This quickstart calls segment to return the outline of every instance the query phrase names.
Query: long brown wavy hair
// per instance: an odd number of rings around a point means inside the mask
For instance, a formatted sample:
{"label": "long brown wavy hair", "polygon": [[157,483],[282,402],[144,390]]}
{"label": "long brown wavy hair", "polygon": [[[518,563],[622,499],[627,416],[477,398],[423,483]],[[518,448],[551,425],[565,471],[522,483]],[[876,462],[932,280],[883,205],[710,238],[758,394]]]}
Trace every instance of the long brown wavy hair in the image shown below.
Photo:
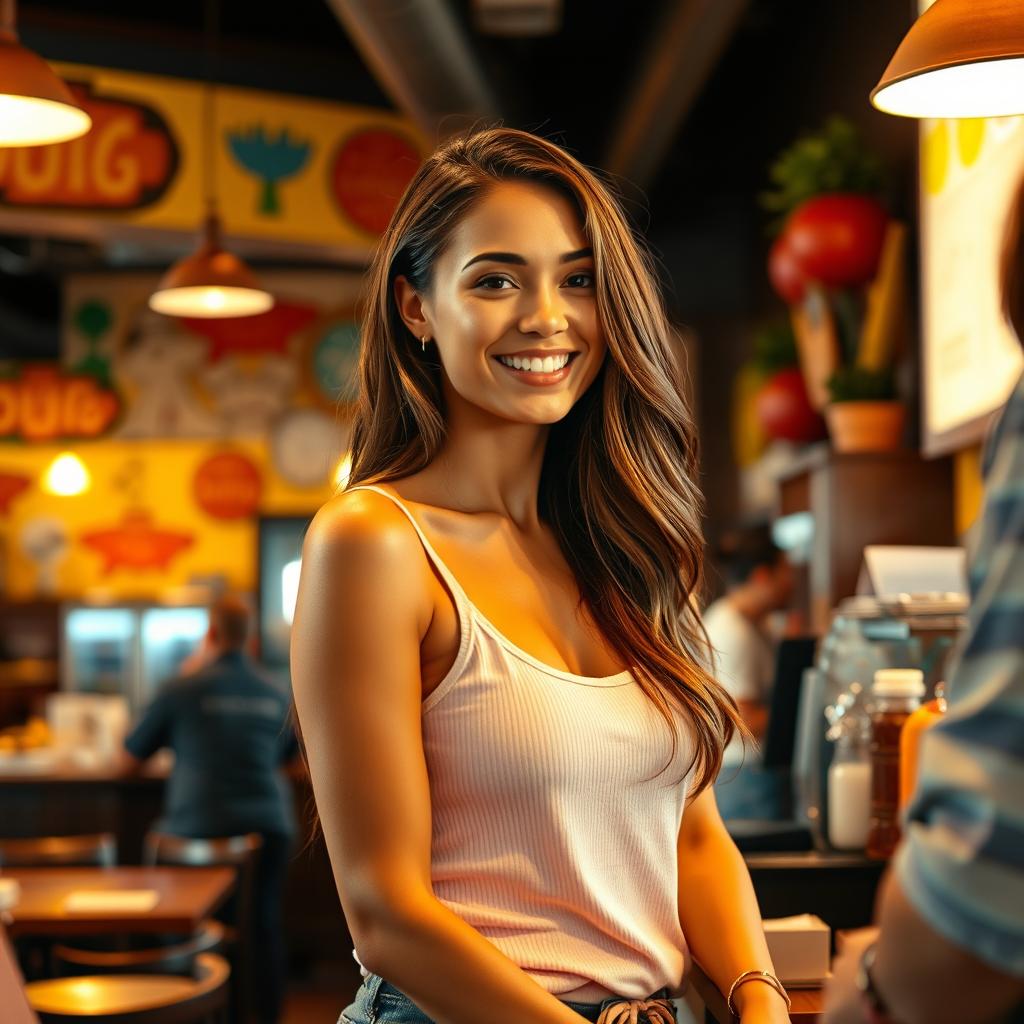
{"label": "long brown wavy hair", "polygon": [[568,153],[543,138],[508,128],[487,128],[447,141],[423,163],[399,202],[370,267],[361,316],[360,393],[354,422],[349,485],[398,480],[425,468],[441,450],[446,430],[440,366],[404,325],[394,299],[394,279],[403,274],[418,292],[429,293],[434,265],[455,227],[495,183],[509,180],[538,182],[561,192],[575,204],[594,255],[598,312],[607,340],[607,354],[599,374],[568,415],[551,427],[540,479],[538,514],[552,529],[598,627],[673,729],[673,758],[678,737],[673,708],[692,723],[694,794],[715,779],[724,748],[736,729],[745,732],[736,705],[708,671],[708,643],[693,599],[702,589],[702,497],[697,484],[698,452],[695,428],[649,250],[632,231],[612,189]]}

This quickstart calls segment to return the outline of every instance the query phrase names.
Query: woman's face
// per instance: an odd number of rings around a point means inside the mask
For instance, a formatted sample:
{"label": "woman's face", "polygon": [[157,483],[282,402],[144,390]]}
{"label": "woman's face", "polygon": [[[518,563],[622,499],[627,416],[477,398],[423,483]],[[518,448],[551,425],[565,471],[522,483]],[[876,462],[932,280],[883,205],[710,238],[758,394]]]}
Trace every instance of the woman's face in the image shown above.
{"label": "woman's face", "polygon": [[396,299],[411,330],[418,336],[426,335],[436,343],[446,382],[447,401],[460,399],[505,420],[546,425],[562,419],[594,380],[606,352],[597,311],[593,257],[574,205],[557,191],[533,182],[497,183],[459,224],[435,265],[431,288],[419,296],[403,278],[396,281]]}

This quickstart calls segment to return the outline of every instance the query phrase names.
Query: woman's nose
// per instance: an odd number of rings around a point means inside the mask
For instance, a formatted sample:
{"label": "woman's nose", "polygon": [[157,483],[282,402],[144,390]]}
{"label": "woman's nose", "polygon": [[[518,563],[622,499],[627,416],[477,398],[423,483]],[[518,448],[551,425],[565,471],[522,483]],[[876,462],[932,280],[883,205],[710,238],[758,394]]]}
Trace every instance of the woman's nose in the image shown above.
{"label": "woman's nose", "polygon": [[568,328],[568,322],[557,289],[539,291],[531,297],[529,309],[521,319],[519,326],[522,333],[533,333],[546,337],[565,332]]}

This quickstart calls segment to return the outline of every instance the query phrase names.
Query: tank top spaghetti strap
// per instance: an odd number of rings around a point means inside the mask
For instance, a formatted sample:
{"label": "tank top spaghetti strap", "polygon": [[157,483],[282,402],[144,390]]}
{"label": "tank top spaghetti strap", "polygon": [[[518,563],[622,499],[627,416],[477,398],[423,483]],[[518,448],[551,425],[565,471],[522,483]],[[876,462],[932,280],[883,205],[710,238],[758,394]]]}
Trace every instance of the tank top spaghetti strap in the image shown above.
{"label": "tank top spaghetti strap", "polygon": [[[585,685],[602,686],[624,685],[634,681],[633,673],[628,669],[606,676],[589,676],[577,674],[548,665],[514,643],[488,619],[468,596],[458,580],[440,557],[411,511],[397,496],[382,488],[374,485],[358,485],[348,490],[371,490],[382,495],[394,503],[406,516],[415,530],[429,559],[436,568],[448,587],[459,616],[464,643],[473,636],[474,627],[478,626],[511,655],[528,664],[540,672],[556,678]],[[451,671],[438,689],[444,688]],[[460,648],[459,663],[463,652]]]}

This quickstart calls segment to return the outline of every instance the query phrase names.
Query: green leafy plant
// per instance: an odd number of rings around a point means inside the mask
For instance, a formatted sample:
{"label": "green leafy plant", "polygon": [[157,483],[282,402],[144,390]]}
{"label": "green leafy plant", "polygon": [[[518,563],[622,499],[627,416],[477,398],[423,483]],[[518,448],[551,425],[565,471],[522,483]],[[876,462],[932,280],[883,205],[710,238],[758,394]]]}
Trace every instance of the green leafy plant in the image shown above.
{"label": "green leafy plant", "polygon": [[773,234],[778,234],[790,212],[810,198],[823,193],[856,193],[877,196],[883,191],[884,181],[882,163],[866,146],[857,129],[843,117],[833,116],[828,119],[821,131],[804,135],[780,154],[769,170],[769,177],[773,187],[759,196],[761,207],[774,217],[771,228]]}
{"label": "green leafy plant", "polygon": [[757,370],[766,376],[773,374],[779,370],[798,365],[799,360],[795,336],[790,320],[781,320],[765,325],[753,337],[753,351],[751,360]]}
{"label": "green leafy plant", "polygon": [[857,366],[842,366],[826,381],[832,402],[871,401],[892,401],[898,398],[892,369],[872,370]]}

